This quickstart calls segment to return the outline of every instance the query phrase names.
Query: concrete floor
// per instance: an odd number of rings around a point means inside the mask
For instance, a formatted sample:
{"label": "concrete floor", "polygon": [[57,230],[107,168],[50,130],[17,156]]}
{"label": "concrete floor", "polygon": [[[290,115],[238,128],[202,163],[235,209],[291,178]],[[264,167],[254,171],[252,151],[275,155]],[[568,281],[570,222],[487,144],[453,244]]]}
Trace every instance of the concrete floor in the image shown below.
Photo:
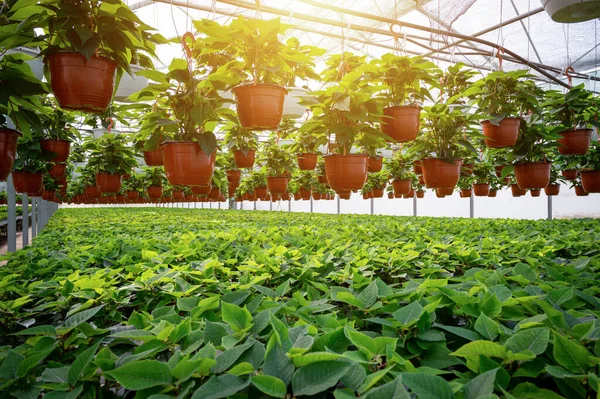
{"label": "concrete floor", "polygon": [[[16,244],[17,250],[22,249],[23,245],[22,232],[17,232],[16,240]],[[8,246],[9,245],[5,244],[1,246],[0,247],[0,255],[5,255],[7,252]],[[30,226],[29,231],[29,243],[31,243],[31,238],[32,232]]]}

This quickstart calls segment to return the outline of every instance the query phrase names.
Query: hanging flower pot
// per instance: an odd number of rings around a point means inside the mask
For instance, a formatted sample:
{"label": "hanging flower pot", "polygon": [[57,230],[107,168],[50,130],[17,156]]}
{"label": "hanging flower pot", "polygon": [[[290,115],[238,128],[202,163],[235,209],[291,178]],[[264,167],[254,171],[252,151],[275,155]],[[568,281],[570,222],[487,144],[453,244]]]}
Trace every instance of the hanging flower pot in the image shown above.
{"label": "hanging flower pot", "polygon": [[495,170],[495,173],[498,178],[500,178],[502,174],[502,170],[507,166],[505,165],[494,166]]}
{"label": "hanging flower pot", "polygon": [[116,195],[116,201],[121,203],[124,202],[125,202],[125,195],[123,194],[120,194]]}
{"label": "hanging flower pot", "polygon": [[144,160],[147,166],[162,166],[163,164],[163,158],[162,149],[159,147],[155,149],[143,152]]}
{"label": "hanging flower pot", "polygon": [[70,151],[70,141],[66,140],[48,139],[50,140],[43,140],[40,142],[41,148],[44,153],[53,155],[49,160],[49,162],[59,163],[66,162],[68,158]]}
{"label": "hanging flower pot", "polygon": [[17,140],[21,135],[21,133],[15,130],[6,128],[0,128],[0,181],[5,181],[11,173],[16,155]]}
{"label": "hanging flower pot", "polygon": [[96,176],[96,184],[97,188],[100,193],[119,193],[121,186],[121,175],[117,174],[102,173],[98,173]]}
{"label": "hanging flower pot", "polygon": [[405,199],[409,199],[414,197],[415,194],[415,190],[413,189],[411,189],[408,194],[403,194],[403,198]]}
{"label": "hanging flower pot", "polygon": [[192,193],[196,195],[208,195],[210,192],[212,188],[212,186],[210,185],[206,185],[204,186],[191,186]]}
{"label": "hanging flower pot", "polygon": [[454,163],[449,163],[441,159],[435,158],[429,158],[422,160],[423,170],[423,181],[428,188],[436,188],[441,187],[454,188],[459,180],[462,161],[460,160],[455,160]]}
{"label": "hanging flower pot", "polygon": [[415,139],[419,131],[420,115],[420,108],[416,106],[394,106],[382,109],[384,116],[381,121],[380,127],[382,132],[388,136],[394,141],[399,142],[407,142]]}
{"label": "hanging flower pot", "polygon": [[439,189],[439,188],[435,190],[436,194],[436,197],[439,198],[445,198],[445,196]]}
{"label": "hanging flower pot", "polygon": [[562,176],[567,180],[574,180],[576,179],[579,172],[575,169],[571,169],[573,170],[565,170],[561,171]]}
{"label": "hanging flower pot", "polygon": [[312,193],[312,189],[308,188],[300,188],[299,193],[302,200],[310,200]]}
{"label": "hanging flower pot", "polygon": [[517,183],[521,189],[529,189],[544,188],[550,183],[551,163],[547,162],[537,162],[535,163],[527,163],[515,164],[515,174]]}
{"label": "hanging flower pot", "polygon": [[26,194],[32,197],[38,197],[42,195],[43,191],[43,175],[40,173],[33,173],[25,171],[13,171],[12,174],[13,180],[13,184],[16,192],[19,193]]}
{"label": "hanging flower pot", "polygon": [[197,142],[189,141],[181,142],[167,142],[162,144],[163,158],[165,174],[171,185],[176,186],[202,186],[210,184],[212,179],[215,165],[216,155],[215,151],[209,155],[205,153]]}
{"label": "hanging flower pot", "polygon": [[494,199],[497,195],[497,190],[495,189],[490,189],[490,193],[489,191],[488,197],[493,197]]}
{"label": "hanging flower pot", "polygon": [[42,199],[48,201],[53,201],[55,195],[55,191],[53,190],[46,190],[44,189],[42,193]]}
{"label": "hanging flower pot", "polygon": [[325,165],[327,180],[332,189],[336,191],[344,191],[361,189],[365,183],[367,178],[367,167],[368,159],[367,155],[361,154],[355,154],[341,155],[333,154],[325,156]]}
{"label": "hanging flower pot", "polygon": [[232,89],[237,101],[237,112],[238,118],[242,127],[252,130],[273,130],[277,128],[282,118],[283,108],[285,97],[288,91],[283,87],[267,84],[250,84],[239,86]]}
{"label": "hanging flower pot", "polygon": [[539,197],[541,193],[541,189],[530,189],[530,193],[531,197]]}
{"label": "hanging flower pot", "polygon": [[483,130],[485,145],[490,148],[502,148],[514,146],[517,142],[520,124],[520,118],[505,118],[500,121],[500,126],[494,125],[489,121],[485,121],[481,123]]}
{"label": "hanging flower pot", "polygon": [[473,172],[474,165],[471,163],[467,163],[469,164],[462,164],[461,169],[461,176],[466,177],[471,176]]}
{"label": "hanging flower pot", "polygon": [[347,200],[349,200],[351,197],[352,191],[343,191],[345,192],[341,192],[338,194],[340,199]]}
{"label": "hanging flower pot", "polygon": [[100,113],[106,110],[112,98],[115,78],[116,64],[105,58],[93,56],[88,60],[82,54],[73,52],[62,52],[49,55],[46,59],[50,74],[50,81],[53,93],[62,108],[94,113]]}
{"label": "hanging flower pot", "polygon": [[426,191],[418,190],[420,191],[416,191],[416,194],[417,198],[424,198],[425,192]]}
{"label": "hanging flower pot", "polygon": [[89,186],[85,187],[85,194],[88,200],[89,199],[99,199],[101,194],[96,185],[93,186]]}
{"label": "hanging flower pot", "polygon": [[328,185],[327,176],[325,175],[319,175],[317,179],[320,184],[323,184]]}
{"label": "hanging flower pot", "polygon": [[231,169],[230,169],[226,171],[226,173],[227,179],[230,185],[237,187],[239,184],[241,177],[241,173],[239,170]]}
{"label": "hanging flower pot", "polygon": [[587,171],[580,171],[582,186],[584,190],[588,193],[600,193],[600,170],[589,170]]}
{"label": "hanging flower pot", "polygon": [[127,193],[127,198],[131,200],[135,200],[139,198],[139,192],[137,191],[129,190]]}
{"label": "hanging flower pot", "polygon": [[284,201],[289,201],[291,200],[291,196],[290,193],[286,192],[281,195],[281,200]]}
{"label": "hanging flower pot", "polygon": [[246,151],[238,150],[234,150],[234,160],[238,168],[253,168],[255,161],[255,150],[251,149]]}
{"label": "hanging flower pot", "polygon": [[264,200],[268,197],[268,191],[267,187],[256,187],[254,190],[255,195],[257,199]]}
{"label": "hanging flower pot", "polygon": [[563,138],[556,140],[559,144],[558,151],[564,155],[585,155],[588,151],[591,143],[592,129],[577,129],[579,130],[565,131],[559,133]]}
{"label": "hanging flower pot", "polygon": [[518,184],[511,184],[511,192],[514,198],[515,197],[519,197],[524,195],[528,192],[527,191],[526,189],[521,189]]}
{"label": "hanging flower pot", "polygon": [[412,181],[409,179],[399,180],[395,179],[392,183],[394,194],[400,194],[398,195],[406,194],[411,191],[412,185]]}
{"label": "hanging flower pot", "polygon": [[371,173],[376,173],[382,170],[383,164],[383,157],[379,156],[370,156],[368,159],[368,172]]}
{"label": "hanging flower pot", "polygon": [[472,195],[472,189],[461,189],[460,196],[462,198],[470,198]]}
{"label": "hanging flower pot", "polygon": [[422,161],[420,160],[418,160],[413,162],[413,170],[416,175],[422,175]]}
{"label": "hanging flower pot", "polygon": [[454,188],[452,187],[440,187],[435,190],[444,196],[450,196],[453,194],[454,190]]}
{"label": "hanging flower pot", "polygon": [[316,166],[317,162],[317,154],[309,153],[302,153],[297,156],[297,160],[298,164],[300,170],[314,170]]}
{"label": "hanging flower pot", "polygon": [[384,194],[384,188],[373,188],[372,192],[373,194],[373,198],[383,198]]}
{"label": "hanging flower pot", "polygon": [[582,22],[600,17],[600,11],[597,0],[545,0],[542,4],[548,14],[555,22],[564,23],[573,23]]}
{"label": "hanging flower pot", "polygon": [[589,193],[585,191],[585,189],[581,186],[576,186],[574,187],[576,195],[577,196],[588,196],[589,194]]}
{"label": "hanging flower pot", "polygon": [[560,185],[558,184],[551,184],[544,188],[544,190],[546,195],[549,196],[555,196],[559,195],[560,189]]}
{"label": "hanging flower pot", "polygon": [[423,175],[419,175],[418,177],[418,181],[419,185],[425,185],[424,179]]}
{"label": "hanging flower pot", "polygon": [[152,199],[158,199],[162,197],[162,186],[151,186],[147,188],[147,193],[149,198]]}
{"label": "hanging flower pot", "polygon": [[281,176],[277,176],[275,177],[268,177],[267,182],[269,191],[273,194],[280,194],[286,192],[287,190],[289,179],[288,177]]}
{"label": "hanging flower pot", "polygon": [[490,191],[490,185],[486,183],[487,184],[474,184],[473,187],[473,191],[475,195],[475,196],[484,197],[489,195]]}
{"label": "hanging flower pot", "polygon": [[394,199],[394,193],[392,192],[388,192],[387,195],[388,199]]}
{"label": "hanging flower pot", "polygon": [[66,173],[66,167],[67,165],[63,163],[54,163],[56,164],[52,164],[52,165],[48,171],[48,173],[52,179],[56,181],[64,178]]}

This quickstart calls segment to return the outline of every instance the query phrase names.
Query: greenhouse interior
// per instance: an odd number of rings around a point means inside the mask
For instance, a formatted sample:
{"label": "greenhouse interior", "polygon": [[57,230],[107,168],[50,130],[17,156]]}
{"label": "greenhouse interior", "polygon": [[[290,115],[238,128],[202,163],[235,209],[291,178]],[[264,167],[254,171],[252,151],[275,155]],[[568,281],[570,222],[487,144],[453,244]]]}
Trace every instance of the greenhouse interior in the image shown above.
{"label": "greenhouse interior", "polygon": [[0,398],[263,399],[267,398],[402,399],[600,399],[600,253],[600,0],[0,0]]}

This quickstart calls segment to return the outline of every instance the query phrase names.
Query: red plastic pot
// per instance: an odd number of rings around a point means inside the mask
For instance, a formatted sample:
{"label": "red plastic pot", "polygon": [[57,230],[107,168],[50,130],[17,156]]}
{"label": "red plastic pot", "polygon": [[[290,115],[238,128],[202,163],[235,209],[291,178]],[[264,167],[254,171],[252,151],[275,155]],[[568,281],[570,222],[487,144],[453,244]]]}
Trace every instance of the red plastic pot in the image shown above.
{"label": "red plastic pot", "polygon": [[53,190],[45,190],[45,188],[42,192],[42,199],[48,201],[53,201],[55,196],[55,191]]}
{"label": "red plastic pot", "polygon": [[426,191],[424,191],[418,190],[420,191],[416,191],[416,194],[417,198],[424,198],[425,192]]}
{"label": "red plastic pot", "polygon": [[373,188],[372,192],[373,196],[373,198],[383,198],[384,194],[384,188]]}
{"label": "red plastic pot", "polygon": [[151,186],[147,188],[147,193],[149,198],[152,199],[158,199],[162,197],[162,186]]}
{"label": "red plastic pot", "polygon": [[185,194],[184,191],[178,190],[175,191],[174,190],[172,195],[175,200],[182,200],[185,198]]}
{"label": "red plastic pot", "polygon": [[572,170],[565,170],[561,171],[562,176],[567,180],[574,180],[576,179],[578,174],[578,170],[574,169]]}
{"label": "red plastic pot", "polygon": [[56,164],[52,164],[52,165],[48,171],[48,173],[52,179],[56,181],[65,178],[66,172],[66,167],[67,165],[63,163],[54,163]]}
{"label": "red plastic pot", "polygon": [[208,195],[210,192],[212,188],[212,186],[210,185],[207,185],[203,186],[192,186],[191,189],[193,194],[198,195]]}
{"label": "red plastic pot", "polygon": [[379,156],[370,156],[368,159],[368,172],[371,173],[376,173],[382,170],[383,164],[383,157]]}
{"label": "red plastic pot", "polygon": [[232,90],[236,97],[238,118],[242,127],[252,130],[272,130],[277,128],[282,118],[283,108],[285,97],[288,91],[283,87],[267,84],[249,84],[236,87]]}
{"label": "red plastic pot", "polygon": [[117,195],[116,196],[116,200],[119,202],[125,202],[125,195],[123,194],[119,194]]}
{"label": "red plastic pot", "polygon": [[44,153],[53,156],[47,161],[51,162],[58,163],[66,162],[68,158],[70,151],[70,142],[66,140],[49,139],[47,140],[43,140],[40,142],[41,148]]}
{"label": "red plastic pot", "polygon": [[422,170],[422,161],[420,160],[418,160],[413,162],[413,170],[416,175],[422,175],[423,171]]}
{"label": "red plastic pot", "polygon": [[300,170],[314,170],[316,166],[318,157],[317,154],[309,153],[303,153],[299,155],[298,154],[297,159],[298,165]]}
{"label": "red plastic pot", "polygon": [[581,186],[575,186],[575,190],[576,196],[588,196],[589,194],[589,193],[585,191],[585,189]]}
{"label": "red plastic pot", "polygon": [[470,198],[472,195],[472,189],[461,189],[460,196],[462,198]]}
{"label": "red plastic pot", "polygon": [[98,189],[98,187],[94,185],[95,186],[89,186],[85,187],[85,194],[87,199],[96,199],[100,198],[101,193],[100,192]]}
{"label": "red plastic pot", "polygon": [[416,106],[395,106],[384,108],[383,112],[384,116],[381,121],[380,127],[382,132],[388,136],[394,141],[399,142],[407,142],[415,139],[419,131],[420,113],[420,108]]}
{"label": "red plastic pot", "polygon": [[284,176],[277,176],[275,177],[268,177],[267,182],[268,188],[270,193],[275,194],[280,194],[286,192],[288,186],[289,178]]}
{"label": "red plastic pot", "polygon": [[212,187],[210,193],[208,194],[208,198],[211,199],[216,200],[220,199],[221,195],[221,193],[218,187]]}
{"label": "red plastic pot", "polygon": [[551,166],[552,164],[548,162],[538,162],[534,163],[529,163],[515,164],[515,174],[517,183],[521,189],[534,189],[538,188],[541,189],[547,187],[550,181]]}
{"label": "red plastic pot", "polygon": [[551,184],[544,188],[544,190],[546,195],[549,196],[555,196],[559,195],[560,189],[560,185],[558,184]]}
{"label": "red plastic pot", "polygon": [[527,191],[526,189],[521,189],[518,184],[511,184],[511,190],[513,197],[519,197],[524,195],[528,192]]}
{"label": "red plastic pot", "polygon": [[230,184],[230,185],[238,186],[241,178],[241,173],[239,170],[231,169],[226,171],[226,173],[227,179]]}
{"label": "red plastic pot", "polygon": [[153,150],[145,151],[144,150],[143,154],[146,165],[151,166],[162,166],[163,164],[163,156],[162,149],[159,147]]}
{"label": "red plastic pot", "polygon": [[336,191],[360,190],[365,183],[367,178],[367,169],[368,159],[367,155],[361,154],[349,154],[347,155],[329,155],[325,156],[325,167],[327,180],[332,189]]}
{"label": "red plastic pot", "polygon": [[234,156],[234,160],[238,168],[253,168],[255,161],[255,150],[251,149],[252,150],[246,150],[245,152],[241,150],[236,150],[233,152]]}
{"label": "red plastic pot", "polygon": [[488,197],[494,197],[494,199],[497,195],[497,190],[495,189],[491,189],[488,195]]}
{"label": "red plastic pot", "polygon": [[531,197],[539,197],[541,193],[541,189],[531,189],[530,192]]}
{"label": "red plastic pot", "polygon": [[449,163],[443,160],[436,158],[428,158],[422,160],[423,172],[423,178],[425,185],[429,188],[454,188],[459,180],[460,174],[460,169],[462,164],[462,160],[457,160],[453,163]]}
{"label": "red plastic pot", "polygon": [[577,129],[579,130],[565,131],[559,133],[563,138],[556,141],[559,143],[558,149],[561,154],[566,155],[585,155],[588,151],[591,143],[592,129]]}
{"label": "red plastic pot", "polygon": [[300,198],[303,200],[310,200],[312,193],[312,189],[308,188],[300,188],[299,192],[300,194]]}
{"label": "red plastic pot", "polygon": [[5,181],[11,173],[16,155],[17,140],[21,135],[21,133],[15,130],[6,128],[0,128],[0,181]]}
{"label": "red plastic pot", "polygon": [[346,191],[338,193],[340,199],[349,200],[351,197],[352,192],[350,191]]}
{"label": "red plastic pot", "polygon": [[127,192],[127,198],[131,200],[135,200],[139,198],[139,193],[140,192],[131,190]]}
{"label": "red plastic pot", "polygon": [[446,196],[450,196],[453,194],[454,190],[454,188],[452,187],[438,187],[440,188],[436,188],[436,192],[437,192],[441,195]]}
{"label": "red plastic pot", "polygon": [[102,173],[98,173],[96,176],[96,185],[100,193],[113,193],[115,194],[119,192],[121,188],[121,175],[117,174]]}
{"label": "red plastic pot", "polygon": [[82,54],[73,52],[62,52],[49,55],[46,59],[50,74],[50,81],[53,93],[62,108],[94,113],[100,113],[106,110],[112,98],[115,78],[116,64],[108,59],[94,56],[88,60]]}
{"label": "red plastic pot", "polygon": [[211,183],[215,166],[216,154],[215,150],[210,156],[205,153],[197,142],[188,141],[182,142],[171,142],[163,143],[161,147],[163,152],[163,162],[166,176],[172,186],[204,186]]}
{"label": "red plastic pot", "polygon": [[589,171],[580,171],[582,186],[584,190],[588,193],[600,193],[600,170],[591,170]]}
{"label": "red plastic pot", "polygon": [[475,195],[475,196],[484,197],[488,196],[490,192],[490,185],[486,183],[487,184],[474,184],[473,187],[473,191]]}
{"label": "red plastic pot", "polygon": [[268,191],[267,187],[256,187],[254,190],[255,195],[257,199],[264,200],[266,200],[268,197]]}
{"label": "red plastic pot", "polygon": [[461,169],[461,176],[467,177],[472,175],[474,166],[472,163],[468,163],[470,164],[462,164]]}
{"label": "red plastic pot", "polygon": [[327,176],[325,175],[319,175],[317,178],[318,182],[321,184],[323,184],[328,185]]}
{"label": "red plastic pot", "polygon": [[412,186],[412,182],[409,178],[404,180],[393,180],[392,184],[394,192],[394,194],[401,195],[406,194],[411,191]]}
{"label": "red plastic pot", "polygon": [[520,124],[520,118],[505,118],[500,121],[500,126],[493,125],[490,121],[485,121],[481,123],[483,130],[485,145],[490,148],[502,148],[514,146],[517,142]]}
{"label": "red plastic pot", "polygon": [[13,180],[13,184],[16,192],[26,194],[32,197],[38,197],[42,195],[43,191],[43,175],[40,173],[33,173],[25,171],[13,171],[12,174]]}

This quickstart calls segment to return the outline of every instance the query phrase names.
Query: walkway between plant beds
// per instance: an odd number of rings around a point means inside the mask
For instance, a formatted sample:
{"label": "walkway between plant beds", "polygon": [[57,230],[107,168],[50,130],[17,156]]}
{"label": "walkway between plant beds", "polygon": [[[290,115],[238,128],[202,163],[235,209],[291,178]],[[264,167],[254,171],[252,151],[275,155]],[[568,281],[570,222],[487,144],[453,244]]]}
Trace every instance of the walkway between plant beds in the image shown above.
{"label": "walkway between plant beds", "polygon": [[[22,232],[18,231],[16,235],[16,246],[17,250],[22,249],[23,245]],[[5,245],[0,246],[0,256],[6,254],[7,252],[8,247],[8,243],[3,244]],[[31,226],[29,229],[29,238],[31,244],[32,231]],[[1,266],[5,265],[8,261],[0,261],[0,266]]]}

